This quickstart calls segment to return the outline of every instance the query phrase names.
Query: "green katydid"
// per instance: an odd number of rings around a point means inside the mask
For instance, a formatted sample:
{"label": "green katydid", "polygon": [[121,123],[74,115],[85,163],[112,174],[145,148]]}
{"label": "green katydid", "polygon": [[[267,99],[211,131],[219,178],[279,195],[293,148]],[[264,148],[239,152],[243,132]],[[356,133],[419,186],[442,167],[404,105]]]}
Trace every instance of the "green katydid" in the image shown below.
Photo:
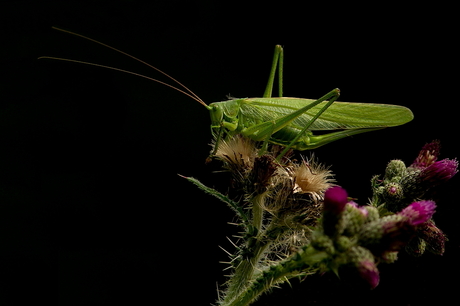
{"label": "green katydid", "polygon": [[[269,143],[281,145],[284,149],[277,158],[280,159],[289,149],[304,150],[313,149],[344,137],[394,126],[405,124],[413,119],[413,113],[407,108],[402,106],[383,104],[340,102],[336,101],[340,93],[339,89],[335,89],[318,99],[307,99],[283,97],[282,87],[283,75],[283,48],[277,44],[267,86],[262,98],[244,98],[212,103],[208,105],[189,89],[181,83],[161,70],[131,55],[95,40],[66,30],[56,29],[92,41],[128,56],[154,69],[178,84],[182,89],[153,78],[112,67],[92,63],[52,57],[40,57],[82,63],[124,72],[143,77],[170,87],[181,92],[195,100],[204,106],[210,111],[211,121],[211,131],[215,138],[215,144],[211,156],[215,154],[221,140],[240,134],[253,140],[263,142],[261,153]],[[278,74],[279,97],[271,97],[276,73]],[[312,131],[332,131],[336,131],[320,135],[314,135]]]}

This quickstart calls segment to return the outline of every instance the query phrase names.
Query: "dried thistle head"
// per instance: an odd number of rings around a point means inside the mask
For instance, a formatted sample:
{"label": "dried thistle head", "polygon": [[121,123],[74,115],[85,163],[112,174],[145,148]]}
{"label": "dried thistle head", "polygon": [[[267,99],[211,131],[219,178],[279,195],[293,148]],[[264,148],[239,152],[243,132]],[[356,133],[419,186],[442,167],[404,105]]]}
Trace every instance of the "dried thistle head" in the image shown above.
{"label": "dried thistle head", "polygon": [[312,157],[309,161],[304,160],[301,164],[294,165],[293,175],[294,179],[294,193],[309,194],[314,200],[318,201],[323,199],[324,193],[328,188],[334,185],[333,183],[334,181],[332,172],[326,167],[319,163]]}
{"label": "dried thistle head", "polygon": [[221,140],[215,154],[216,157],[221,160],[225,163],[225,167],[232,171],[236,173],[245,173],[249,169],[253,167],[255,158],[257,153],[255,143],[251,139],[240,136],[242,135],[237,135],[232,138],[227,140]]}

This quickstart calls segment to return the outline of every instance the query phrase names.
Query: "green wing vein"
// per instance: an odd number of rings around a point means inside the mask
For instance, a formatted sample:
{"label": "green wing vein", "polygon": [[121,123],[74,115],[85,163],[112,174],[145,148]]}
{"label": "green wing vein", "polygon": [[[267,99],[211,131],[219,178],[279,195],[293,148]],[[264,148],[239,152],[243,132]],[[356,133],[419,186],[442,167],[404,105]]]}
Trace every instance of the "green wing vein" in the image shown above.
{"label": "green wing vein", "polygon": [[[413,113],[407,108],[402,106],[385,104],[362,103],[340,102],[334,102],[313,124],[309,130],[329,130],[346,129],[369,128],[386,127],[397,126],[408,122],[413,119]],[[283,116],[287,115],[315,101],[311,99],[285,98],[252,98],[243,100],[240,110],[247,123],[254,124],[264,121],[271,121]],[[308,123],[311,119],[327,102],[323,102],[307,110],[304,114],[293,120],[292,126],[300,129]]]}

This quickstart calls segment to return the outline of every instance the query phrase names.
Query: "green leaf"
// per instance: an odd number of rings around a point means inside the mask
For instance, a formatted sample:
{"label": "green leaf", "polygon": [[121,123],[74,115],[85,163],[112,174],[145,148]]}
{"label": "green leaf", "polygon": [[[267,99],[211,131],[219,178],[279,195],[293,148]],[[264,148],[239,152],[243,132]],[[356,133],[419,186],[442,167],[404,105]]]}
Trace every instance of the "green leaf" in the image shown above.
{"label": "green leaf", "polygon": [[200,189],[209,194],[217,198],[228,205],[237,215],[243,222],[244,227],[248,227],[249,223],[249,219],[248,217],[243,210],[239,203],[232,200],[225,195],[214,189],[203,184],[198,180],[192,177],[184,177],[186,176],[179,175],[195,185]]}

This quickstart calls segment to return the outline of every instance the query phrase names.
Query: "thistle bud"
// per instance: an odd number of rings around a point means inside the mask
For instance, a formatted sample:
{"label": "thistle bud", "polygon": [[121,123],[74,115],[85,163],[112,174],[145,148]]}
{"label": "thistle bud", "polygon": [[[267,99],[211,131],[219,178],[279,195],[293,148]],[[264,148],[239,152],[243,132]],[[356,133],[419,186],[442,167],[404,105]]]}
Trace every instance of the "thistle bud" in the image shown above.
{"label": "thistle bud", "polygon": [[367,260],[365,260],[358,263],[357,266],[358,271],[362,278],[367,281],[371,288],[372,289],[374,289],[379,283],[380,278],[379,277],[379,273],[378,269],[376,265],[373,261]]}
{"label": "thistle bud", "polygon": [[335,244],[336,247],[339,252],[345,252],[353,246],[353,242],[348,237],[344,236],[341,236],[336,239]]}
{"label": "thistle bud", "polygon": [[365,224],[362,228],[359,234],[359,238],[360,244],[370,249],[376,256],[380,257],[387,252],[393,252],[398,251],[403,247],[415,236],[418,226],[428,221],[434,213],[436,206],[433,201],[420,201],[413,203],[397,214],[384,217]]}
{"label": "thistle bud", "polygon": [[406,166],[403,161],[399,160],[393,160],[391,161],[390,161],[386,168],[385,173],[384,180],[393,181],[397,181],[402,177],[403,177],[406,172]]}
{"label": "thistle bud", "polygon": [[381,218],[365,225],[361,231],[360,238],[362,244],[367,246],[372,250],[375,255],[380,256],[385,253],[391,251],[391,252],[398,251],[408,243],[411,239],[415,237],[418,226],[428,221],[434,213],[436,206],[433,201],[420,201],[413,203],[397,214]]}
{"label": "thistle bud", "polygon": [[428,221],[422,227],[417,230],[417,235],[426,242],[426,248],[428,251],[437,255],[443,255],[445,250],[445,244],[447,240],[446,235],[436,226],[432,220]]}
{"label": "thistle bud", "polygon": [[390,251],[382,254],[379,259],[380,259],[381,262],[388,263],[394,263],[398,258],[398,252]]}
{"label": "thistle bud", "polygon": [[325,234],[329,236],[333,236],[337,231],[341,215],[347,203],[348,199],[347,192],[342,188],[338,186],[330,188],[326,190],[324,197],[323,208],[323,229]]}
{"label": "thistle bud", "polygon": [[384,198],[387,203],[391,203],[398,202],[403,198],[403,188],[400,183],[392,182],[390,183],[389,183],[384,186],[383,195]]}
{"label": "thistle bud", "polygon": [[330,255],[335,253],[335,251],[334,242],[327,236],[322,234],[316,233],[316,234],[313,238],[311,244],[314,248],[320,251],[324,251]]}
{"label": "thistle bud", "polygon": [[368,212],[364,207],[360,207],[353,202],[348,203],[344,212],[342,216],[338,230],[340,234],[348,236],[353,236],[358,233],[362,226],[365,222],[367,218]]}
{"label": "thistle bud", "polygon": [[423,196],[429,196],[436,192],[435,187],[448,181],[458,172],[458,161],[456,160],[444,159],[437,162],[440,146],[438,141],[433,142],[425,145],[412,165],[408,169],[408,174],[403,178],[402,183],[404,190],[405,197],[409,199],[415,199],[420,198]]}
{"label": "thistle bud", "polygon": [[330,213],[338,215],[343,211],[348,201],[348,197],[347,192],[343,188],[338,186],[334,186],[326,190],[324,197],[324,201],[323,208],[325,213]]}
{"label": "thistle bud", "polygon": [[415,257],[419,257],[419,256],[423,255],[426,249],[426,242],[422,239],[418,237],[414,237],[416,238],[411,239],[407,246],[405,248],[406,252]]}
{"label": "thistle bud", "polygon": [[367,282],[373,290],[379,283],[380,278],[379,277],[379,272],[375,263],[374,257],[370,251],[364,248],[357,246],[350,249],[349,256],[350,260],[356,267],[361,277]]}
{"label": "thistle bud", "polygon": [[380,216],[378,209],[379,208],[377,208],[373,206],[366,206],[362,207],[367,211],[367,221],[370,222],[377,220]]}

